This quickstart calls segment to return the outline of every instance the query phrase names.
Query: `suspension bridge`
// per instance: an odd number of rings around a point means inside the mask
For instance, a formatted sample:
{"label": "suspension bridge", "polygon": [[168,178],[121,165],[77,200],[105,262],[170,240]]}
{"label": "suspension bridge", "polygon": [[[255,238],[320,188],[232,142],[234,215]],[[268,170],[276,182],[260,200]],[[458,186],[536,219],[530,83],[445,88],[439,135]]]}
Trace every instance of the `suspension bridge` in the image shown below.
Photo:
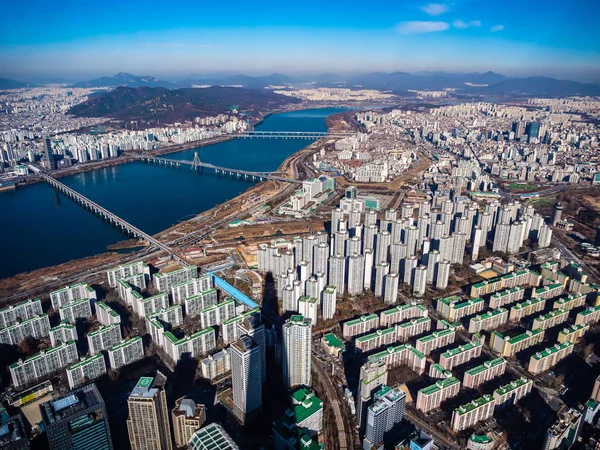
{"label": "suspension bridge", "polygon": [[241,132],[235,135],[236,138],[247,139],[260,139],[264,138],[277,139],[309,139],[316,140],[329,137],[334,138],[342,138],[351,136],[353,133],[339,132],[317,132],[295,131],[257,131],[254,130],[248,131]]}

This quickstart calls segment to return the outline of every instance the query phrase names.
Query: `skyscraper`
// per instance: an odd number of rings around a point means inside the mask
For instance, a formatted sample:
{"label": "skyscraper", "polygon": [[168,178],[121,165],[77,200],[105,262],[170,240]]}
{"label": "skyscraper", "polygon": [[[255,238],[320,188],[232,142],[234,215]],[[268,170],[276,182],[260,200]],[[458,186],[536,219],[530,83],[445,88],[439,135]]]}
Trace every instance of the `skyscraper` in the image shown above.
{"label": "skyscraper", "polygon": [[254,413],[258,412],[262,406],[262,387],[261,364],[261,348],[247,335],[242,335],[231,347],[231,359],[234,414],[241,423],[246,423]]}
{"label": "skyscraper", "polygon": [[90,384],[74,390],[65,396],[40,405],[40,412],[51,450],[68,450],[73,449],[90,450],[113,449],[107,415],[102,397],[94,384]]}
{"label": "skyscraper", "polygon": [[561,220],[563,208],[562,203],[558,202],[553,206],[552,225],[555,226]]}
{"label": "skyscraper", "polygon": [[348,257],[348,274],[347,279],[348,293],[351,295],[357,295],[363,291],[364,279],[364,256],[360,254],[356,253]]}
{"label": "skyscraper", "polygon": [[262,382],[266,381],[266,346],[265,327],[256,315],[246,317],[238,326],[239,335],[249,335],[255,343],[260,347],[261,353],[261,376]]}
{"label": "skyscraper", "polygon": [[182,447],[186,446],[196,430],[202,426],[206,420],[206,414],[204,405],[197,404],[191,399],[183,397],[176,401],[175,406],[172,411],[172,418],[175,443],[176,447]]}
{"label": "skyscraper", "polygon": [[127,423],[130,444],[132,450],[172,450],[172,442],[166,393],[165,389],[166,379],[159,371],[155,377],[141,377],[128,398],[129,417]]}
{"label": "skyscraper", "polygon": [[56,168],[56,165],[53,152],[50,138],[47,136],[45,136],[44,139],[45,165],[46,163],[47,168],[51,170]]}
{"label": "skyscraper", "polygon": [[346,260],[342,254],[336,254],[330,258],[329,267],[329,285],[336,286],[337,294],[341,296],[345,290],[345,270]]}
{"label": "skyscraper", "polygon": [[387,364],[381,359],[365,363],[360,370],[360,378],[357,395],[357,405],[356,410],[358,423],[360,431],[364,430],[367,408],[371,402],[373,394],[379,387],[387,383]]}
{"label": "skyscraper", "polygon": [[283,324],[283,380],[286,387],[291,388],[302,385],[307,386],[311,386],[311,363],[312,347],[311,320],[299,315],[293,315]]}
{"label": "skyscraper", "polygon": [[371,449],[378,444],[382,443],[385,432],[391,430],[395,424],[399,423],[404,417],[406,398],[406,393],[398,388],[394,389],[385,386],[375,394],[375,403],[368,408],[367,415],[365,437],[363,449]]}

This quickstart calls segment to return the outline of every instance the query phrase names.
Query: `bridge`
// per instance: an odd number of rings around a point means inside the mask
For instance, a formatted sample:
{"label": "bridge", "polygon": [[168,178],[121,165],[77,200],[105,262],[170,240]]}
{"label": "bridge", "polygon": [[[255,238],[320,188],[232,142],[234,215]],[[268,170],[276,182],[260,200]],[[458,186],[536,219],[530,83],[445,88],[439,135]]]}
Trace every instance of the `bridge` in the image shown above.
{"label": "bridge", "polygon": [[237,138],[248,139],[256,138],[293,139],[312,139],[316,140],[327,137],[338,138],[344,138],[352,135],[352,133],[338,132],[317,132],[295,131],[246,131],[233,135]]}
{"label": "bridge", "polygon": [[39,174],[46,182],[66,196],[70,198],[111,223],[125,230],[132,235],[143,239],[167,253],[175,260],[185,268],[189,265],[168,247],[153,237],[144,232],[86,197],[43,172]]}
{"label": "bridge", "polygon": [[191,166],[192,169],[203,168],[214,170],[216,174],[236,175],[237,177],[257,181],[271,180],[281,182],[302,184],[302,181],[282,177],[273,175],[273,172],[259,172],[249,171],[218,166],[208,163],[202,162],[199,157],[197,152],[195,152],[193,161],[154,157],[140,157],[140,160],[151,163],[155,163],[173,167],[180,167],[183,165]]}

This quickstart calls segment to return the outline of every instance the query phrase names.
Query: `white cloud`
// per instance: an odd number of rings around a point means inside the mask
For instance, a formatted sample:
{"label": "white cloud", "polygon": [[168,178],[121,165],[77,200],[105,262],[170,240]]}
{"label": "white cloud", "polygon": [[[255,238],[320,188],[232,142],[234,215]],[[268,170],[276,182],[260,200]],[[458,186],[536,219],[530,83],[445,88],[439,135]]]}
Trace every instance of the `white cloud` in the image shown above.
{"label": "white cloud", "polygon": [[435,32],[443,31],[447,30],[451,27],[447,22],[431,21],[410,21],[406,22],[403,22],[398,25],[397,28],[402,34],[419,34]]}
{"label": "white cloud", "polygon": [[443,4],[432,3],[425,6],[424,6],[420,9],[423,11],[427,14],[431,16],[437,16],[446,13],[449,9],[447,5]]}
{"label": "white cloud", "polygon": [[468,22],[465,22],[459,19],[453,22],[453,26],[456,28],[463,29],[471,27],[480,27],[481,25],[481,21],[477,20]]}
{"label": "white cloud", "polygon": [[491,33],[492,32],[498,32],[503,30],[504,28],[504,26],[502,25],[496,25],[490,28]]}

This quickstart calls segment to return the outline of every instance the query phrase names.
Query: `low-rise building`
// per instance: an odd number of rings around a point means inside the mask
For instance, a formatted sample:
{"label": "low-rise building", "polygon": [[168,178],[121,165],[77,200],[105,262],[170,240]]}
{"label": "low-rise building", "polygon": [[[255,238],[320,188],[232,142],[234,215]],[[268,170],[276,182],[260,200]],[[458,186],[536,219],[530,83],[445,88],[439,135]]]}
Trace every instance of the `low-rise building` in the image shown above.
{"label": "low-rise building", "polygon": [[66,368],[67,377],[70,389],[73,389],[98,378],[107,373],[107,370],[104,357],[101,353],[96,354],[87,358],[83,358],[78,362]]}
{"label": "low-rise building", "polygon": [[533,375],[536,375],[552,368],[561,360],[565,358],[573,352],[574,346],[572,342],[566,341],[563,343],[555,345],[537,353],[531,356],[528,367],[528,371]]}
{"label": "low-rise building", "polygon": [[483,310],[485,303],[482,298],[474,298],[461,301],[460,297],[456,296],[444,298],[437,300],[437,312],[439,313],[450,322],[455,322],[466,316],[478,313]]}
{"label": "low-rise building", "polygon": [[420,375],[425,372],[426,362],[426,356],[411,345],[409,343],[397,346],[391,346],[381,352],[371,355],[368,360],[369,362],[373,362],[377,360],[381,360],[386,363],[388,367],[395,367],[401,365],[406,365],[418,374]]}
{"label": "low-rise building", "polygon": [[522,334],[511,338],[495,331],[491,333],[490,342],[490,347],[504,357],[511,357],[515,355],[519,352],[542,342],[545,334],[544,330],[538,329],[532,329],[534,330],[529,330]]}
{"label": "low-rise building", "polygon": [[484,314],[478,315],[470,319],[468,331],[470,333],[479,333],[485,330],[492,330],[502,325],[508,321],[509,314],[507,309],[502,308],[495,309]]}
{"label": "low-rise building", "polygon": [[533,385],[533,380],[524,377],[522,377],[517,380],[511,382],[495,390],[493,394],[495,404],[497,408],[502,408],[513,405],[531,392]]}
{"label": "low-rise building", "polygon": [[536,298],[534,299],[529,299],[525,301],[516,304],[511,307],[510,312],[509,320],[516,322],[528,316],[544,310],[546,303],[546,299],[542,298]]}
{"label": "low-rise building", "polygon": [[457,395],[460,389],[460,381],[453,377],[437,380],[433,385],[429,386],[418,391],[417,398],[417,408],[424,413],[439,408],[442,402]]}
{"label": "low-rise building", "polygon": [[111,369],[118,369],[141,359],[144,357],[144,350],[143,341],[140,336],[135,336],[125,340],[115,345],[108,349],[109,362]]}
{"label": "low-rise building", "polygon": [[555,309],[550,312],[542,315],[535,318],[532,325],[532,329],[539,329],[546,330],[550,328],[565,322],[568,318],[569,310]]}
{"label": "low-rise building", "polygon": [[480,385],[496,377],[504,374],[506,369],[506,361],[502,358],[497,358],[491,361],[487,361],[480,365],[466,371],[463,378],[463,386],[471,388],[475,388]]}
{"label": "low-rise building", "polygon": [[451,370],[456,366],[460,365],[467,362],[472,359],[480,356],[484,341],[484,339],[475,339],[471,342],[446,351],[440,355],[439,363],[445,370]]}
{"label": "low-rise building", "polygon": [[451,424],[453,431],[461,431],[469,428],[481,421],[486,420],[492,417],[495,409],[495,404],[493,396],[489,395],[484,395],[484,396],[470,402],[455,409],[452,416]]}
{"label": "low-rise building", "polygon": [[345,347],[344,343],[336,336],[332,332],[324,335],[321,339],[322,346],[329,355],[340,356],[340,353],[344,351]]}
{"label": "low-rise building", "polygon": [[70,341],[41,352],[24,360],[21,359],[9,366],[9,370],[13,384],[17,390],[41,380],[74,362],[78,360],[78,352],[74,341]]}
{"label": "low-rise building", "polygon": [[103,325],[107,326],[121,323],[121,318],[119,314],[103,302],[96,302],[95,305],[96,315],[99,322]]}
{"label": "low-rise building", "polygon": [[364,315],[356,319],[348,321],[343,324],[343,338],[348,339],[368,332],[379,327],[379,318],[375,313],[370,315]]}
{"label": "low-rise building", "polygon": [[416,348],[425,355],[429,355],[434,349],[440,348],[453,343],[455,339],[455,328],[451,327],[440,331],[436,331],[426,336],[416,339]]}
{"label": "low-rise building", "polygon": [[411,337],[419,335],[428,331],[431,329],[431,319],[426,316],[425,317],[415,318],[409,320],[409,321],[395,325],[397,336],[398,341],[402,342],[406,342]]}
{"label": "low-rise building", "polygon": [[563,343],[567,341],[571,342],[576,344],[579,339],[584,336],[585,333],[589,330],[590,326],[587,324],[581,324],[577,325],[574,325],[566,328],[560,331],[557,339],[558,343]]}

